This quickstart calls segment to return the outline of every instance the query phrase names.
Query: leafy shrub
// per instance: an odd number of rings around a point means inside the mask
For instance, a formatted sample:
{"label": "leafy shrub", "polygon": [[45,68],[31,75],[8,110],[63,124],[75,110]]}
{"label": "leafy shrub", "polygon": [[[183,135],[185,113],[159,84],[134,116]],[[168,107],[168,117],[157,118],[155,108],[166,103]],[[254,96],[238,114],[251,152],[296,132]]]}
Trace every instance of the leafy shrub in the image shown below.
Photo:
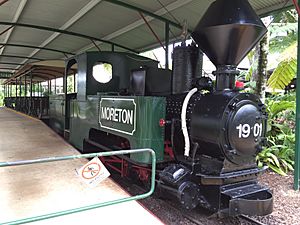
{"label": "leafy shrub", "polygon": [[292,81],[295,76],[297,67],[296,58],[288,58],[282,61],[281,61],[272,74],[268,80],[268,86],[274,89],[283,89]]}
{"label": "leafy shrub", "polygon": [[282,175],[286,175],[289,171],[293,171],[294,160],[295,138],[295,92],[281,96],[274,96],[273,98],[269,98],[266,104],[269,116],[268,122],[267,137],[268,142],[266,147],[264,147],[263,151],[258,154],[256,158],[259,167],[262,167],[264,163],[271,169],[277,173]]}

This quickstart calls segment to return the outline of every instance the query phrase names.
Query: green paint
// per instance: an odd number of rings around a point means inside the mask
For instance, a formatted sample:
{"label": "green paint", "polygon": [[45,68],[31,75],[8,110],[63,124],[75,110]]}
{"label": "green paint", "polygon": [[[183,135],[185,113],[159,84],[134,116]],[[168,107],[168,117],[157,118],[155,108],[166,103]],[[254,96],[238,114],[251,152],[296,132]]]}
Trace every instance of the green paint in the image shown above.
{"label": "green paint", "polygon": [[49,98],[49,115],[51,116],[49,122],[50,127],[58,133],[61,134],[63,134],[64,122],[64,109],[65,111],[64,104],[64,95],[50,95]]}
{"label": "green paint", "polygon": [[[129,141],[132,149],[139,148],[150,148],[154,149],[158,161],[162,161],[164,157],[164,127],[159,127],[159,119],[165,119],[165,109],[166,99],[162,97],[126,96],[102,96],[89,96],[86,101],[72,100],[70,108],[70,137],[69,141],[76,147],[83,150],[83,139],[88,138],[90,129],[93,128],[125,138]],[[114,121],[106,121],[109,128],[101,126],[99,121],[101,110],[100,106],[101,98],[110,99],[115,99],[114,103],[110,102],[109,106],[114,105],[114,107],[120,109],[122,108],[133,109],[134,103],[136,104],[136,112],[132,114],[135,119],[133,122],[132,126]],[[146,154],[130,154],[130,158],[137,162],[150,164],[151,162],[150,155]],[[126,99],[131,101],[122,101]],[[106,101],[106,107],[109,102]]]}
{"label": "green paint", "polygon": [[[300,39],[300,32],[299,34],[300,28],[300,19],[298,15],[298,38],[297,57],[297,75],[296,94],[296,126],[295,139],[296,143],[295,156],[294,178],[294,188],[295,190],[299,190],[299,184],[300,164],[300,117],[300,45],[299,47]],[[300,4],[300,0],[298,2],[298,4]]]}

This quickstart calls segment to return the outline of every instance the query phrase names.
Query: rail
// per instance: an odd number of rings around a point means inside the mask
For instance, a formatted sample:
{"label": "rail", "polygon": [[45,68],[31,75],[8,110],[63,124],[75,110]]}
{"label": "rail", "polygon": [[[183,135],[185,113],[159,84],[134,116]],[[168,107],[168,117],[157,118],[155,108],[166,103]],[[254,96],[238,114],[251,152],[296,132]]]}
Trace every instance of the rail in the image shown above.
{"label": "rail", "polygon": [[130,201],[142,199],[150,196],[154,192],[155,184],[156,159],[155,152],[151,149],[145,148],[146,149],[141,149],[125,150],[104,152],[85,154],[73,155],[57,157],[41,158],[40,159],[26,160],[7,162],[0,162],[0,167],[18,166],[34,164],[45,163],[75,159],[87,158],[100,157],[111,156],[115,155],[143,153],[148,152],[151,154],[152,163],[151,180],[151,186],[149,191],[145,193],[139,195],[123,198],[105,202],[98,203],[86,206],[71,209],[37,216],[1,223],[1,224],[6,225],[12,225],[21,224],[39,221],[56,217],[80,212],[97,208],[111,205]]}

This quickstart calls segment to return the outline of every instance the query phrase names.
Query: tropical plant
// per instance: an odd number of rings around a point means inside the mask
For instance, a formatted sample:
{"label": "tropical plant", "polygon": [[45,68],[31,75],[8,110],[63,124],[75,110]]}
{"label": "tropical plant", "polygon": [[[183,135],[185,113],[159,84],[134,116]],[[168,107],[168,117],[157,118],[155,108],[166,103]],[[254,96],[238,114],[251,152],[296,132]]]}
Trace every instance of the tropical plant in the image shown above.
{"label": "tropical plant", "polygon": [[270,42],[269,44],[270,48],[270,52],[271,54],[276,53],[281,53],[293,43],[297,41],[297,22],[292,22],[294,23],[273,23],[269,26]]}
{"label": "tropical plant", "polygon": [[3,102],[4,98],[3,89],[2,90],[0,93],[0,106],[3,106]]}
{"label": "tropical plant", "polygon": [[284,89],[295,77],[297,69],[296,55],[297,43],[295,42],[289,47],[281,54],[282,60],[278,65],[270,77],[267,82],[268,86],[273,89]]}
{"label": "tropical plant", "polygon": [[[284,89],[291,81],[295,77],[296,71],[297,42],[297,27],[297,14],[295,10],[289,10],[274,14],[272,17],[272,23],[268,26],[269,42],[269,50],[268,50],[271,60],[268,60],[268,69],[275,69],[267,83],[268,87],[272,89]],[[245,77],[245,79],[247,82],[245,86],[253,90],[252,92],[259,94],[263,87],[264,83],[257,79],[257,76],[263,73],[256,70],[260,68],[257,64],[264,54],[260,55],[258,46],[248,54],[248,58],[250,62],[251,66],[248,72]]]}
{"label": "tropical plant", "polygon": [[293,171],[294,160],[295,138],[295,93],[294,92],[284,95],[277,95],[269,98],[266,104],[269,117],[267,127],[267,144],[263,151],[258,154],[256,158],[259,168],[265,164],[271,169],[277,173],[282,175],[286,175],[289,171]]}
{"label": "tropical plant", "polygon": [[270,54],[277,53],[281,53],[293,43],[297,41],[297,26],[298,28],[297,20],[298,16],[296,10],[292,9],[291,10],[283,11],[272,16],[273,19],[271,24],[270,24],[268,28],[270,36],[270,44],[269,42],[270,50]]}

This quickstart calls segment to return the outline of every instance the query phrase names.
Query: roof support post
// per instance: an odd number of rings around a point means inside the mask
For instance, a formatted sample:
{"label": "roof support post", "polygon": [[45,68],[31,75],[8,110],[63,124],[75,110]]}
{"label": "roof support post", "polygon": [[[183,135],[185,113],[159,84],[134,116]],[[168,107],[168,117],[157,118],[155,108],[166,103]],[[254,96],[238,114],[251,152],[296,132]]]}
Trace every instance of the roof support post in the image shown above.
{"label": "roof support post", "polygon": [[39,82],[39,97],[42,97],[42,82]]}
{"label": "roof support post", "polygon": [[56,96],[56,80],[57,78],[55,76],[54,85],[54,93]]}
{"label": "roof support post", "polygon": [[28,106],[27,101],[27,77],[25,74],[24,81],[24,90],[25,94],[24,95],[25,99],[24,97],[25,105],[24,103],[25,106],[25,110],[24,108],[26,115],[28,113],[27,108],[27,104]]}
{"label": "roof support post", "polygon": [[48,96],[50,96],[50,84],[51,80],[48,80],[47,83],[47,88]]}
{"label": "roof support post", "polygon": [[25,92],[24,96],[27,97],[27,77],[25,74],[24,79],[24,92]]}
{"label": "roof support post", "polygon": [[115,50],[115,45],[113,44],[111,44],[111,51],[114,52]]}
{"label": "roof support post", "polygon": [[68,111],[67,104],[68,104],[67,101],[67,71],[68,73],[67,68],[66,66],[65,71],[63,78],[63,84],[64,100],[64,104],[63,108],[64,114],[63,112],[64,118],[64,128],[63,135],[64,133],[64,138],[67,138],[67,135],[66,130],[69,129],[68,124],[67,109]]}
{"label": "roof support post", "polygon": [[49,89],[50,87],[49,92],[49,96],[52,95],[52,80],[50,78],[49,83]]}
{"label": "roof support post", "polygon": [[73,91],[75,94],[76,90],[76,75],[74,72],[73,77]]}
{"label": "roof support post", "polygon": [[[299,47],[300,41],[300,17],[298,14],[298,36],[297,55],[297,69],[296,98],[296,130],[295,135],[296,147],[295,151],[294,180],[294,188],[295,190],[299,190],[299,184],[300,164],[300,45]],[[298,0],[298,4],[300,4],[300,0]]]}
{"label": "roof support post", "polygon": [[17,94],[18,90],[17,83],[18,83],[16,78],[15,83],[15,97],[17,98],[18,95]]}
{"label": "roof support post", "polygon": [[166,22],[165,25],[165,69],[169,69],[169,32],[170,28],[169,26],[169,22]]}
{"label": "roof support post", "polygon": [[10,96],[8,97],[12,97],[12,84],[10,84]]}
{"label": "roof support post", "polygon": [[22,97],[22,91],[21,88],[22,90],[21,81],[22,81],[20,76],[19,83],[19,97]]}
{"label": "roof support post", "polygon": [[33,89],[32,78],[32,74],[30,71],[30,98],[29,111],[29,115],[33,114],[32,113],[32,93]]}
{"label": "roof support post", "polygon": [[21,105],[22,97],[21,99],[22,95],[22,85],[21,84],[22,80],[20,76],[19,81],[19,95],[18,106],[17,110],[20,111],[21,111]]}

